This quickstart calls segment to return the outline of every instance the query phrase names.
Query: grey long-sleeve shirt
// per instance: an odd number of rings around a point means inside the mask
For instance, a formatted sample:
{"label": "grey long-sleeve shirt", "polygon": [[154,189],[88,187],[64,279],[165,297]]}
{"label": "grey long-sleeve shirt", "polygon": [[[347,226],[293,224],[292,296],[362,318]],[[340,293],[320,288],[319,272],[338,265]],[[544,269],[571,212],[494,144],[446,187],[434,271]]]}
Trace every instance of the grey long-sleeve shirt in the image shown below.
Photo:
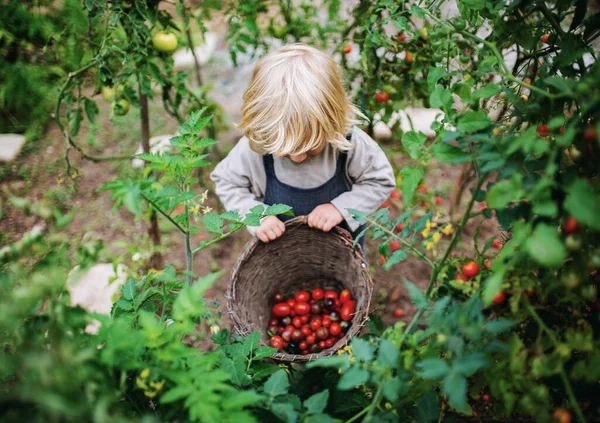
{"label": "grey long-sleeve shirt", "polygon": [[[375,141],[359,128],[353,126],[351,140],[354,148],[349,150],[345,175],[351,189],[331,201],[347,222],[351,230],[356,230],[360,224],[350,216],[347,209],[354,209],[370,213],[374,211],[389,197],[395,186],[395,180],[393,170],[385,154]],[[263,201],[266,188],[266,176],[262,156],[251,150],[248,139],[243,136],[224,160],[218,164],[209,177],[216,185],[216,192],[227,210],[235,211],[244,217],[255,205],[264,205]],[[298,164],[286,158],[273,156],[276,177],[283,183],[300,188],[314,188],[328,181],[335,173],[339,151],[328,144],[321,154],[309,157],[303,162]],[[252,234],[257,228],[249,228]]]}

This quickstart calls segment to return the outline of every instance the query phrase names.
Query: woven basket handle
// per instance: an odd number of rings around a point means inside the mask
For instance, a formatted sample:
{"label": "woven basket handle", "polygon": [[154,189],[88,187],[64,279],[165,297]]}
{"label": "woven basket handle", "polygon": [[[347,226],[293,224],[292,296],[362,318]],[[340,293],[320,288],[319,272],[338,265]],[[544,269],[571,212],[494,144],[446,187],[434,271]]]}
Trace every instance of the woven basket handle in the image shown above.
{"label": "woven basket handle", "polygon": [[[304,215],[302,216],[297,216],[285,222],[286,227],[294,227],[308,225],[308,216]],[[350,232],[345,229],[338,226],[336,226],[330,231],[341,237],[352,245],[355,242]]]}

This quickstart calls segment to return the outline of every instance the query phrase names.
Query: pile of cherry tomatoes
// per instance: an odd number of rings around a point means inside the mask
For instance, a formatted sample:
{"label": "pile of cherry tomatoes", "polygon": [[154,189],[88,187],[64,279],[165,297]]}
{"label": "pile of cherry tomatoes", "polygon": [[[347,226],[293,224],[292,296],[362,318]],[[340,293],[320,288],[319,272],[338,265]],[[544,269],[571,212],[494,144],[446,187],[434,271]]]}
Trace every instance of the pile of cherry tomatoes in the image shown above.
{"label": "pile of cherry tomatoes", "polygon": [[356,304],[349,290],[342,290],[339,294],[335,291],[316,288],[312,292],[301,291],[287,299],[282,293],[277,293],[272,297],[274,304],[271,313],[271,319],[267,328],[267,333],[270,338],[270,346],[280,350],[284,350],[288,353],[305,355],[319,352],[332,346],[345,335],[351,325],[351,321],[356,311]]}

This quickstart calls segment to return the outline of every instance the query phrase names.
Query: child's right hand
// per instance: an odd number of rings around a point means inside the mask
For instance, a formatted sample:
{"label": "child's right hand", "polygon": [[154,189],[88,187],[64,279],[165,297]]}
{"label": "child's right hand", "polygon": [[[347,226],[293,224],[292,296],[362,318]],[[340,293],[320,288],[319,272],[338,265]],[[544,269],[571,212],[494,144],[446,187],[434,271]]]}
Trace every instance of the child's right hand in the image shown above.
{"label": "child's right hand", "polygon": [[266,243],[273,241],[282,236],[285,231],[285,227],[284,223],[275,216],[268,216],[262,220],[260,227],[256,231],[256,236],[262,241]]}

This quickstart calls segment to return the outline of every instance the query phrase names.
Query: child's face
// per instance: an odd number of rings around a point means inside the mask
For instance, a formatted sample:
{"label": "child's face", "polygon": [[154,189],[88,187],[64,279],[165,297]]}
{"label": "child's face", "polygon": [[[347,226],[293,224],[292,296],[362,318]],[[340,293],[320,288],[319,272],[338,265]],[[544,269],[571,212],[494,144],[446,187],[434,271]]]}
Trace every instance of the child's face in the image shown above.
{"label": "child's face", "polygon": [[321,147],[299,155],[287,155],[283,157],[285,157],[298,164],[299,164],[305,161],[308,157],[315,156],[319,154],[324,150],[325,146],[326,145],[322,145]]}

